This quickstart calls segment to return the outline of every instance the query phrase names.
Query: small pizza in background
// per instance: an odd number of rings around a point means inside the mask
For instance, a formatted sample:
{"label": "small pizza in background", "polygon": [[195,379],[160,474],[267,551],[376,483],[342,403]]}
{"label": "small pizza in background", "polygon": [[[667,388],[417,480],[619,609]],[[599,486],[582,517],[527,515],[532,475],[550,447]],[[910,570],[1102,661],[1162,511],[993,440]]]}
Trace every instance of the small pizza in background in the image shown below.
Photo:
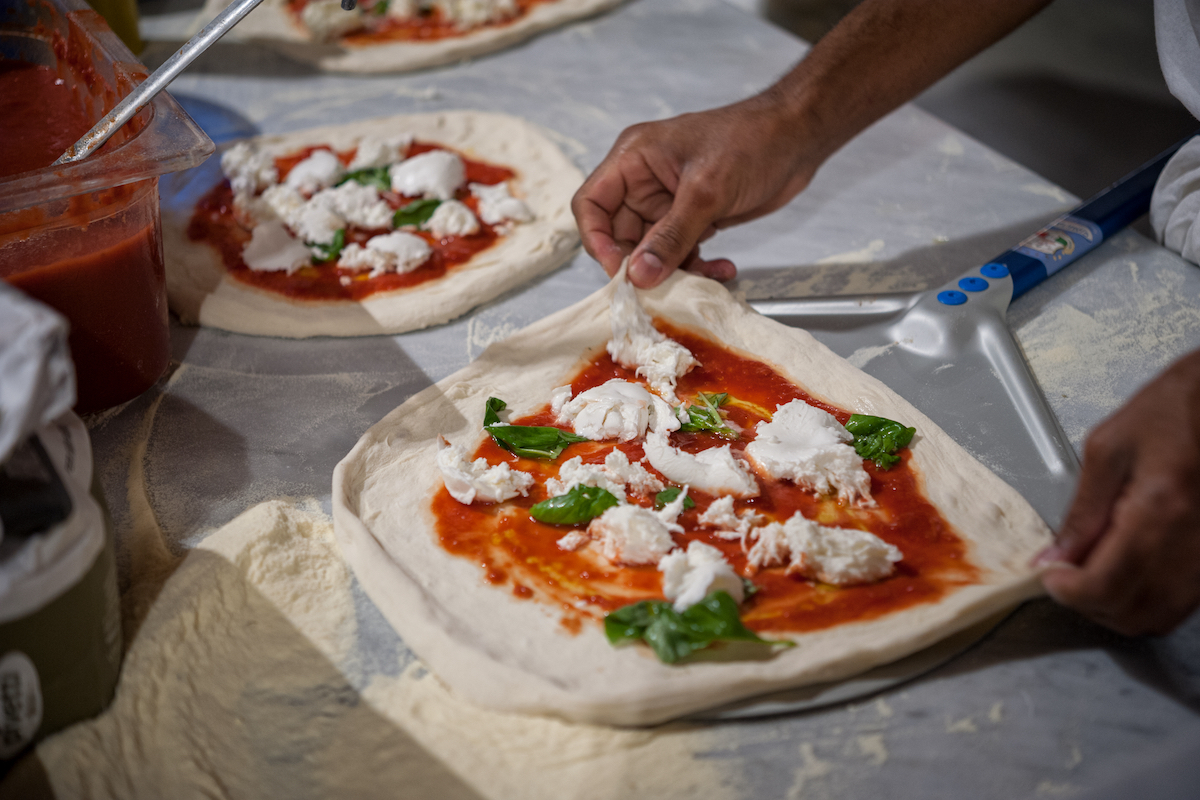
{"label": "small pizza in background", "polygon": [[338,540],[367,592],[410,647],[454,690],[487,707],[610,724],[651,724],[765,692],[846,678],[915,652],[1041,592],[1031,560],[1052,538],[1031,506],[907,402],[800,330],[763,318],[713,281],[680,272],[650,292],[634,292],[622,273],[604,290],[495,344],[470,366],[411,398],[369,431],[334,471],[333,506]]}
{"label": "small pizza in background", "polygon": [[[273,46],[287,55],[335,71],[364,72],[406,71],[449,63],[509,47],[542,31],[613,8],[623,0],[360,0],[352,11],[341,8],[341,0],[266,0],[236,27],[231,35]],[[229,0],[209,0],[195,26],[197,30],[229,4]]]}
{"label": "small pizza in background", "polygon": [[164,221],[169,300],[182,321],[239,332],[292,337],[397,333],[443,322],[567,260],[578,242],[568,203],[583,176],[541,132],[515,117],[470,112],[398,117],[236,142],[220,156],[221,176],[190,208],[174,208]]}

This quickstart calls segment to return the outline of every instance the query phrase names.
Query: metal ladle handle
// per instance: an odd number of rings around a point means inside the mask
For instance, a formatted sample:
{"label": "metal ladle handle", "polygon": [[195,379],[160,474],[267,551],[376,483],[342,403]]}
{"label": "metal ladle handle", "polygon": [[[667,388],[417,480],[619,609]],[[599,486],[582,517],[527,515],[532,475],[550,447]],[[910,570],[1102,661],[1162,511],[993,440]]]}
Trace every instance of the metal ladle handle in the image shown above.
{"label": "metal ladle handle", "polygon": [[[58,165],[80,161],[101,146],[155,96],[164,89],[194,60],[260,4],[263,0],[235,0],[131,92],[81,138],[67,149],[53,164]],[[343,8],[348,1],[353,7],[353,0],[342,0]]]}

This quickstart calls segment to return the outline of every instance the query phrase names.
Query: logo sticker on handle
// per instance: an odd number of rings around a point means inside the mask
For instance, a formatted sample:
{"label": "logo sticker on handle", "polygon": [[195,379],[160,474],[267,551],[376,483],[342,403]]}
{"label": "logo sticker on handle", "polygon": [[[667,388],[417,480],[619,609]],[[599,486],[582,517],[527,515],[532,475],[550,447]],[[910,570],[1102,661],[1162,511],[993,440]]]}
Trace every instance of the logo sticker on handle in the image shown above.
{"label": "logo sticker on handle", "polygon": [[1090,221],[1066,215],[1024,241],[1014,251],[1040,261],[1045,265],[1047,275],[1052,275],[1080,256],[1094,248],[1102,241],[1103,237],[1100,227]]}

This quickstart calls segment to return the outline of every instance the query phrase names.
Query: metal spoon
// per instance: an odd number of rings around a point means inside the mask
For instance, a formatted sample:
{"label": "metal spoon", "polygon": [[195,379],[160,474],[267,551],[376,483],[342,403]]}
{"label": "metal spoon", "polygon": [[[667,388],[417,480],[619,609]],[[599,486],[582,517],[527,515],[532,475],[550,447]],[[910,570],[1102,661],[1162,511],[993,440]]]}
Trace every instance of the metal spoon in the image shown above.
{"label": "metal spoon", "polygon": [[[58,165],[82,160],[102,145],[156,95],[165,88],[194,60],[260,4],[263,0],[235,0],[120,102],[87,133],[63,153],[53,164]],[[341,0],[342,9],[354,9],[356,0]]]}

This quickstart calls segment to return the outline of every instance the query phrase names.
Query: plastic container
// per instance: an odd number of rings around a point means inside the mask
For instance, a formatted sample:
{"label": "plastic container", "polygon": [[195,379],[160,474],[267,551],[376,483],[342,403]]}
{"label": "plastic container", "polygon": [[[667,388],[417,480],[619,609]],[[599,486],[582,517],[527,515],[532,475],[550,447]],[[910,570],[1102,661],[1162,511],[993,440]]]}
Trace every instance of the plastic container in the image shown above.
{"label": "plastic container", "polygon": [[[170,355],[157,176],[196,166],[214,151],[212,142],[169,95],[161,93],[99,151],[78,163],[28,171],[0,180],[0,278],[60,311],[71,323],[70,345],[78,382],[77,412],[86,412],[114,406],[145,391],[164,373]],[[80,0],[0,0],[0,58],[48,66],[65,82],[92,122],[97,121],[148,74],[100,16]]]}

